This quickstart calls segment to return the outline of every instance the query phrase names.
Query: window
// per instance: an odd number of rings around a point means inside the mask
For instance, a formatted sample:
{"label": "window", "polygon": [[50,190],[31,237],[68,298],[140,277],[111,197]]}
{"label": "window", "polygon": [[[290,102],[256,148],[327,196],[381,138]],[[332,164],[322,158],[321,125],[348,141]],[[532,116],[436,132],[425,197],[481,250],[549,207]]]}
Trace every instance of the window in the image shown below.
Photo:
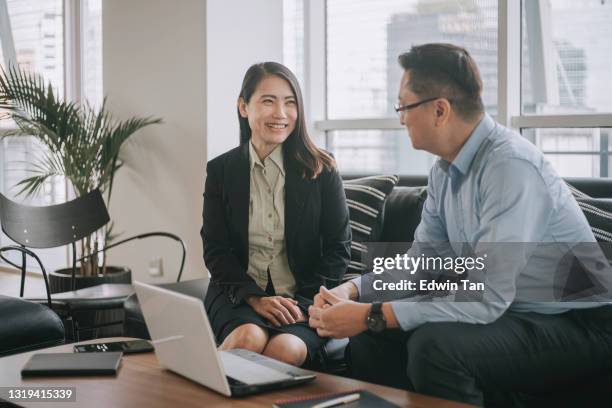
{"label": "window", "polygon": [[[3,38],[2,48],[10,48],[5,51],[6,60],[1,61],[3,67],[16,63],[20,69],[38,73],[51,82],[62,97],[64,87],[63,8],[61,0],[45,1],[31,1],[3,0],[4,7],[0,6],[0,10],[8,11],[8,20],[9,24],[3,31],[3,36],[10,36],[10,39]],[[0,184],[3,192],[10,197],[16,197],[18,190],[15,186],[17,182],[23,178],[29,168],[26,163],[31,162],[38,148],[36,141],[29,138],[11,138],[2,140],[3,159],[0,171],[2,178]],[[45,187],[44,192],[40,197],[26,200],[34,204],[49,204],[62,199],[64,190],[55,179]],[[4,119],[0,124],[2,128],[14,128],[14,123]]]}
{"label": "window", "polygon": [[56,87],[62,96],[64,85],[64,43],[63,38],[64,22],[63,5],[62,0],[5,0],[8,12],[14,47],[16,62],[20,68],[39,73]]}
{"label": "window", "polygon": [[596,176],[611,177],[610,161],[612,157],[612,133],[610,128],[524,128],[521,133],[543,151],[562,177],[591,177]]}
{"label": "window", "polygon": [[609,78],[609,68],[612,63],[612,47],[606,39],[612,37],[612,3],[598,0],[563,1],[553,0],[536,2],[523,0],[522,13],[523,30],[522,97],[522,111],[526,114],[572,114],[602,112],[612,112],[612,82]]}
{"label": "window", "polygon": [[[463,3],[450,0],[433,2],[385,0],[376,2],[356,2],[349,0],[331,0],[326,2],[327,87],[327,119],[391,118],[400,127],[392,105],[397,101],[397,91],[402,72],[396,57],[414,44],[437,41],[456,43],[467,47],[479,63],[483,77],[485,102],[489,111],[496,111],[497,59],[497,12],[495,0],[473,2],[469,7]],[[335,133],[333,145],[327,145],[337,156],[347,158],[338,161],[340,170],[345,173],[354,173],[358,169],[366,169],[360,163],[368,163],[367,171],[373,173],[386,172],[426,174],[434,159],[430,154],[412,149],[405,130],[395,132],[370,129],[366,132],[371,142],[363,144],[364,137],[349,131],[329,130]],[[356,148],[354,141],[359,140],[360,146]]]}
{"label": "window", "polygon": [[[326,148],[335,153],[342,173],[365,173],[394,172],[400,174],[426,174],[434,160],[429,154],[412,149],[407,135],[391,109],[396,100],[401,68],[397,62],[397,56],[415,44],[430,42],[449,42],[466,47],[478,63],[484,83],[483,98],[487,112],[503,124],[514,128],[542,149],[562,176],[609,177],[609,150],[604,150],[612,122],[612,81],[608,80],[609,67],[612,62],[612,44],[607,40],[612,34],[612,2],[597,0],[474,0],[467,2],[444,0],[380,0],[375,2],[343,0],[284,0],[290,3],[304,3],[304,15],[285,15],[285,19],[304,19],[303,38],[310,38],[313,32],[325,32],[324,41],[286,44],[300,48],[285,55],[324,53],[324,91],[312,104],[326,106],[324,117],[306,118],[314,121],[314,127],[325,133]],[[319,71],[319,67],[304,59],[304,78],[309,78],[309,71]],[[286,27],[289,31],[299,23],[292,21]],[[325,16],[317,20],[303,16]]]}
{"label": "window", "polygon": [[328,119],[380,117],[396,117],[392,108],[397,99],[397,91],[402,72],[396,58],[399,54],[410,49],[411,46],[427,42],[449,42],[464,46],[473,54],[480,67],[485,86],[484,96],[488,109],[493,112],[496,108],[497,68],[497,0],[482,0],[469,2],[445,1],[416,1],[380,0],[375,2],[346,0],[328,0],[327,5],[327,83]]}
{"label": "window", "polygon": [[283,0],[283,36],[284,40],[283,49],[283,57],[284,63],[296,76],[303,88],[304,79],[304,0]]}
{"label": "window", "polygon": [[434,155],[418,153],[412,148],[409,137],[404,129],[395,130],[334,130],[328,132],[327,148],[334,153],[339,168],[343,174],[363,175],[370,174],[390,173],[409,174],[416,168],[426,171],[433,165]]}
{"label": "window", "polygon": [[[523,0],[521,10],[522,34],[521,95],[521,111],[523,115],[542,119],[546,128],[523,127],[522,134],[541,148],[562,176],[610,177],[609,128],[603,128],[611,115],[606,116],[592,116],[597,113],[612,112],[612,83],[608,78],[608,67],[612,61],[612,45],[602,39],[612,35],[612,27],[609,23],[612,18],[612,3],[595,0],[565,1],[555,0],[534,2]],[[586,122],[574,128],[560,125],[559,121],[573,117],[577,119],[580,114]]]}
{"label": "window", "polygon": [[[0,46],[2,58],[0,64],[4,68],[15,64],[21,69],[40,74],[45,80],[50,82],[60,97],[66,95],[78,102],[85,98],[95,105],[101,101],[101,0],[72,1],[68,0],[0,0]],[[47,205],[66,200],[67,190],[65,181],[59,177],[55,177],[47,183],[37,197],[16,196],[19,190],[14,185],[26,176],[31,164],[42,148],[35,139],[24,137],[3,138],[0,143],[0,190],[10,198],[34,205]],[[66,249],[52,249],[37,252],[43,259],[44,264],[51,270],[66,264]],[[15,124],[8,119],[0,120],[0,130],[14,128]],[[80,38],[67,34],[75,27],[81,27]],[[8,238],[0,234],[0,244],[8,243]],[[76,44],[80,43],[82,48],[80,53],[74,52]],[[80,76],[81,67],[89,74]],[[14,259],[20,258],[18,254],[13,254]],[[76,55],[82,55],[81,59],[77,61]]]}
{"label": "window", "polygon": [[82,98],[94,106],[100,106],[104,97],[102,83],[102,0],[90,0],[81,2],[81,15],[82,25],[81,23],[83,49],[82,54]]}

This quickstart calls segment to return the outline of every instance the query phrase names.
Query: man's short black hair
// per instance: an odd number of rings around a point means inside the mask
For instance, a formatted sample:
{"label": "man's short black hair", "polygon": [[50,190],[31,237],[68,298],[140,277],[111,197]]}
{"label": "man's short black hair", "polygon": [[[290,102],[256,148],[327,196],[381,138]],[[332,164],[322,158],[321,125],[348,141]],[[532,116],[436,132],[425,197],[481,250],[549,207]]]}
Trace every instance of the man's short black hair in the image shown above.
{"label": "man's short black hair", "polygon": [[481,96],[482,90],[482,82],[477,65],[466,49],[452,44],[436,43],[432,43],[412,47],[409,52],[399,55],[398,60],[403,69],[410,72],[410,80],[408,84],[409,89],[421,98],[436,97],[444,97],[450,100],[454,110],[463,120],[472,120],[485,111]]}

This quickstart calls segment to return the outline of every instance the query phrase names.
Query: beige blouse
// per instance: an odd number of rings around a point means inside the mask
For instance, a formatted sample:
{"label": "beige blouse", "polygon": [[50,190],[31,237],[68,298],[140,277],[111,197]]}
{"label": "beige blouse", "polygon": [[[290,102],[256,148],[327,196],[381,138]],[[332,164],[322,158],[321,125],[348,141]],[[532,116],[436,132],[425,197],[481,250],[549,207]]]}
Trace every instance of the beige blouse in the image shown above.
{"label": "beige blouse", "polygon": [[253,278],[259,287],[265,290],[268,282],[267,271],[269,270],[273,285],[277,295],[293,297],[296,289],[296,283],[287,259],[284,229],[285,207],[285,171],[283,161],[283,153],[280,145],[267,157],[261,162],[251,142],[249,144],[250,166],[250,195],[248,232],[249,248],[249,264],[247,273]]}

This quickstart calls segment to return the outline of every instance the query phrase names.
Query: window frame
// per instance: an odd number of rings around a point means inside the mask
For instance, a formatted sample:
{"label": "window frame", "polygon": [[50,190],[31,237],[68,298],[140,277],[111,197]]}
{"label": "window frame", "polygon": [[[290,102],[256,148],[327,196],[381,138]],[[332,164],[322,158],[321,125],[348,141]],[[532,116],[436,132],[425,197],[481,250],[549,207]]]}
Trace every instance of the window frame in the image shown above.
{"label": "window frame", "polygon": [[[63,10],[64,72],[64,84],[63,91],[66,98],[74,102],[80,102],[83,98],[82,75],[82,52],[83,45],[81,40],[82,36],[82,9],[80,0],[63,0],[62,4]],[[4,58],[3,62],[7,67],[11,61],[16,61],[16,52],[8,12],[7,0],[0,0],[0,20],[3,24],[0,27],[0,42]]]}
{"label": "window frame", "polygon": [[[523,114],[521,103],[521,48],[522,2],[517,0],[498,0],[498,85],[497,104],[498,114],[494,116],[499,123],[520,133],[526,128],[612,128],[612,112],[608,113],[549,115]],[[329,132],[344,130],[389,130],[404,129],[397,118],[386,117],[372,118],[328,119],[326,95],[327,91],[326,6],[327,0],[302,0],[304,4],[304,28],[305,64],[304,69],[308,126],[313,129],[317,139],[326,141],[322,145],[329,146]]]}
{"label": "window frame", "polygon": [[[83,74],[82,69],[84,52],[82,39],[83,35],[83,26],[82,21],[85,17],[81,5],[81,0],[62,0],[63,14],[63,35],[64,82],[63,87],[64,97],[73,102],[80,103],[84,100]],[[16,61],[16,51],[8,11],[8,5],[6,0],[0,0],[0,21],[1,25],[0,32],[0,42],[4,59],[2,63],[7,67],[11,61]],[[70,249],[67,245],[62,250],[65,256],[67,266],[71,261]],[[68,184],[64,181],[65,196],[70,198],[71,194]],[[5,149],[0,146],[0,158],[4,163]],[[0,190],[5,191],[3,177],[0,177]],[[0,127],[0,130],[12,129],[12,127]],[[5,262],[0,262],[0,267],[6,266]],[[40,273],[37,269],[34,273]]]}

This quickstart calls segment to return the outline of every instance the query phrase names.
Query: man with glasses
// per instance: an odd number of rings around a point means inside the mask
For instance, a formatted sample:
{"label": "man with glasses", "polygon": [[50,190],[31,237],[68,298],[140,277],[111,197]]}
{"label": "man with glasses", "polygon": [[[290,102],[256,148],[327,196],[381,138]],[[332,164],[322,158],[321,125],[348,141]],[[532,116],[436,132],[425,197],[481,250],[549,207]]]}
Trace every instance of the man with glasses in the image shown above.
{"label": "man with glasses", "polygon": [[[481,77],[475,62],[465,49],[449,44],[424,44],[398,56],[403,71],[396,109],[415,149],[427,151],[439,157],[429,173],[427,194],[420,223],[415,232],[415,244],[440,243],[461,243],[477,252],[488,243],[495,257],[487,262],[485,296],[472,301],[420,301],[419,295],[385,303],[367,284],[367,275],[329,290],[322,288],[310,310],[310,323],[320,335],[337,338],[350,337],[347,355],[353,375],[360,379],[408,389],[453,400],[482,405],[510,392],[545,393],[612,367],[612,314],[609,306],[591,302],[560,303],[536,298],[525,301],[525,293],[550,293],[559,261],[527,244],[547,242],[560,245],[596,242],[588,224],[566,185],[540,151],[520,135],[500,125],[484,112]],[[519,244],[507,251],[505,244]]]}

